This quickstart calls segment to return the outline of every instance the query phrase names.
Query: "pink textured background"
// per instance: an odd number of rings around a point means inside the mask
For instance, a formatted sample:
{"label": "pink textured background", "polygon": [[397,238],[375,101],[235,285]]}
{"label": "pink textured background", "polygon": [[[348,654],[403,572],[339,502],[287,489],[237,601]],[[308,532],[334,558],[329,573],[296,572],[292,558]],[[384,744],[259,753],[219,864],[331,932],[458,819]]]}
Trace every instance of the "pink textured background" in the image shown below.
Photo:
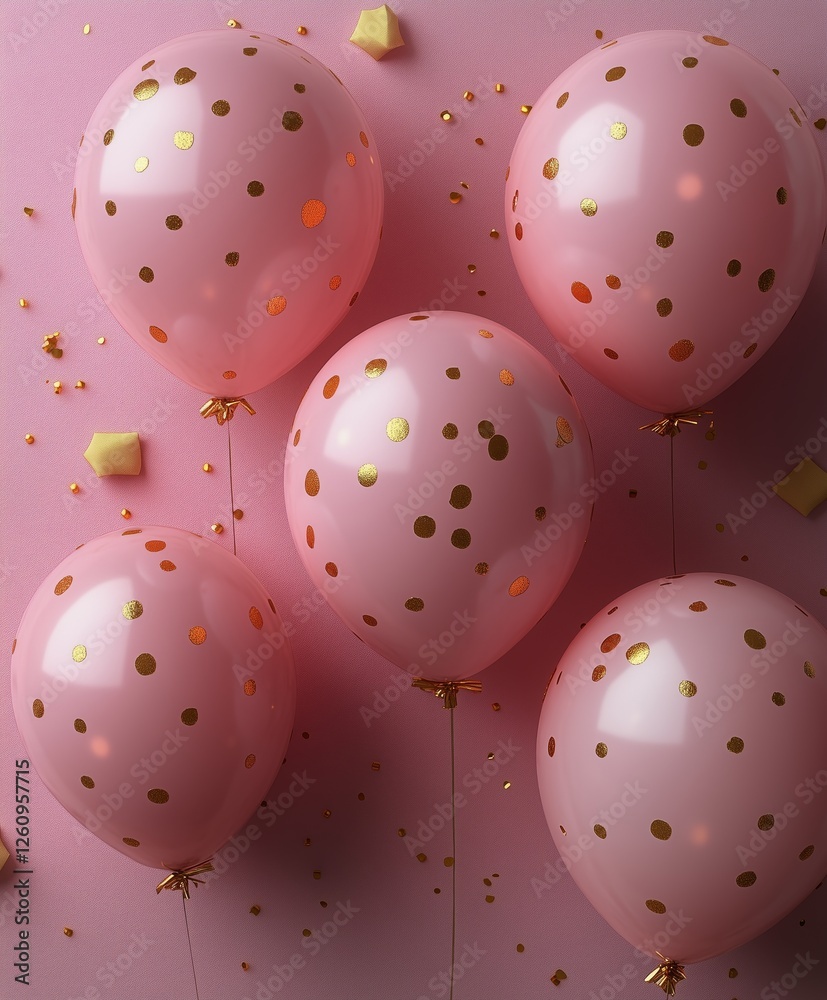
{"label": "pink textured background", "polygon": [[[502,177],[522,119],[520,103],[532,103],[562,69],[604,38],[657,27],[683,27],[725,36],[776,68],[814,120],[827,112],[823,55],[827,22],[822,5],[759,0],[635,2],[457,3],[448,7],[408,0],[398,6],[407,47],[376,63],[347,42],[359,13],[356,3],[122,3],[16,0],[2,4],[2,315],[5,401],[2,584],[2,732],[0,736],[0,832],[12,842],[14,759],[25,754],[8,703],[8,651],[23,609],[42,578],[69,550],[94,535],[124,526],[119,509],[130,508],[134,523],[168,523],[205,534],[216,519],[228,527],[219,543],[231,546],[226,431],[198,417],[202,398],[148,359],[102,307],[81,258],[69,211],[77,142],[100,95],[125,64],[168,37],[238,19],[245,25],[299,42],[341,76],[371,121],[385,170],[392,171],[441,125],[438,113],[448,106],[462,109],[424,164],[387,192],[384,236],[372,277],[344,324],[304,364],[252,399],[259,415],[239,414],[232,426],[239,554],[264,582],[294,632],[300,698],[294,739],[270,800],[287,791],[293,770],[314,781],[226,871],[199,890],[188,911],[201,1000],[269,997],[258,985],[298,951],[307,961],[278,995],[429,999],[446,995],[436,977],[450,962],[450,830],[444,829],[424,846],[425,864],[410,856],[398,828],[414,833],[449,796],[448,715],[419,692],[406,692],[367,727],[360,713],[399,673],[357,641],[315,597],[289,538],[281,487],[281,459],[295,409],[307,384],[326,358],[358,331],[397,313],[439,308],[434,300],[504,322],[549,355],[573,389],[592,433],[597,471],[608,468],[615,449],[629,449],[636,461],[600,499],[583,559],[562,599],[522,643],[483,675],[484,693],[462,697],[457,716],[457,787],[501,742],[519,749],[458,813],[457,952],[476,947],[478,959],[456,984],[456,998],[660,996],[641,981],[649,968],[595,913],[566,875],[539,898],[532,885],[557,858],[540,809],[533,764],[536,723],[545,680],[579,625],[612,597],[670,569],[667,443],[635,429],[650,416],[608,392],[557,351],[519,288],[505,238],[491,240],[488,229],[502,228]],[[774,497],[734,532],[726,520],[810,438],[814,460],[827,467],[816,432],[827,427],[824,327],[827,263],[823,254],[810,290],[782,338],[756,368],[714,403],[716,439],[688,431],[676,441],[679,569],[740,573],[771,584],[826,621],[825,506],[806,519]],[[33,792],[32,985],[25,995],[38,998],[116,997],[131,1000],[194,996],[180,898],[154,895],[154,876],[89,836],[35,780]],[[771,1000],[801,953],[820,961],[795,987],[796,1000],[827,996],[827,906],[823,887],[762,939],[692,970],[681,996]],[[96,479],[81,455],[95,430],[141,430],[145,470],[139,478]],[[11,862],[0,874],[0,995],[14,997],[12,875]],[[319,928],[348,900],[359,911],[312,955],[301,930]],[[60,362],[40,352],[42,334],[62,330]],[[125,959],[132,935],[145,936],[145,951]],[[458,207],[447,200],[463,179],[471,185]],[[557,967],[569,976],[559,988],[548,981]],[[68,387],[59,397],[46,382],[57,377]],[[471,105],[460,100],[465,88],[479,94]],[[507,91],[483,97],[497,79]]]}

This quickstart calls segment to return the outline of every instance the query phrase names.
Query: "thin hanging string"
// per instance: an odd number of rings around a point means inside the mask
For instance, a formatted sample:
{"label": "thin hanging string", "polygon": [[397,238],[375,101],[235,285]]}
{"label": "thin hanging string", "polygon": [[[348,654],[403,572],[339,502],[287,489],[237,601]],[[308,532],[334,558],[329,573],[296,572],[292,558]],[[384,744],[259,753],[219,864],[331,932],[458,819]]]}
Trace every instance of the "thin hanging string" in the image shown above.
{"label": "thin hanging string", "polygon": [[232,456],[231,433],[231,421],[227,420],[227,425],[228,443],[230,499],[230,517],[232,528],[233,552],[235,556],[237,554],[236,545],[236,523],[234,502],[233,489]]}
{"label": "thin hanging string", "polygon": [[184,918],[190,957],[195,990],[195,994],[196,1000],[200,1000],[194,961],[187,915],[186,898],[182,892],[182,901],[184,912]]}
{"label": "thin hanging string", "polygon": [[670,435],[670,500],[671,522],[672,552],[672,561],[673,575],[677,575],[676,560],[676,535],[675,512],[675,488],[674,465],[674,445],[675,437]]}
{"label": "thin hanging string", "polygon": [[453,1000],[455,956],[456,934],[456,829],[455,802],[455,750],[454,727],[454,710],[452,707],[449,711],[450,717],[450,743],[451,765],[451,816],[452,838],[452,856],[453,862],[451,867],[452,877],[452,896],[451,953],[450,986],[449,1000]]}

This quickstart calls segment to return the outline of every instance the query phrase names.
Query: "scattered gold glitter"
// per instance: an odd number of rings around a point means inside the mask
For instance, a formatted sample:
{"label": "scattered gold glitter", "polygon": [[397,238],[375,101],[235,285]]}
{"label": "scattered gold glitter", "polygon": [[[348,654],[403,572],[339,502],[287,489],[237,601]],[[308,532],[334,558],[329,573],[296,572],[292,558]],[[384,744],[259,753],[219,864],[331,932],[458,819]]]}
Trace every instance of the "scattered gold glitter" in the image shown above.
{"label": "scattered gold glitter", "polygon": [[452,190],[449,194],[449,199],[452,204],[458,204],[462,199],[462,194]]}
{"label": "scattered gold glitter", "polygon": [[592,295],[590,290],[587,285],[579,281],[574,281],[571,286],[571,294],[580,302],[586,304],[590,303],[592,300]]}
{"label": "scattered gold glitter", "polygon": [[728,42],[724,40],[719,37],[711,35],[704,35],[703,39],[709,43],[720,46],[725,46],[729,44]]}
{"label": "scattered gold glitter", "polygon": [[139,618],[143,613],[143,606],[139,600],[132,600],[125,603],[122,608],[122,615],[127,620],[133,620]]}
{"label": "scattered gold glitter", "polygon": [[250,621],[254,628],[261,630],[263,627],[263,618],[261,613],[257,607],[253,606],[249,608],[248,616]]}
{"label": "scattered gold glitter", "polygon": [[183,710],[180,717],[182,723],[187,726],[192,726],[196,724],[198,720],[198,712],[196,708],[191,707]]}
{"label": "scattered gold glitter", "polygon": [[484,140],[480,137],[475,138],[475,144],[482,146],[484,144]]}
{"label": "scattered gold glitter", "polygon": [[760,830],[765,832],[773,828],[775,821],[773,814],[764,814],[757,820],[757,825]]}
{"label": "scattered gold glitter", "polygon": [[656,899],[649,899],[645,901],[646,907],[652,912],[659,915],[666,913],[666,906],[660,901]]}
{"label": "scattered gold glitter", "polygon": [[507,457],[509,450],[509,445],[507,439],[502,435],[496,434],[488,441],[488,452],[490,457],[495,461],[502,461]]}
{"label": "scattered gold glitter", "polygon": [[471,543],[471,538],[470,533],[465,529],[460,528],[453,531],[451,537],[451,544],[455,547],[461,549],[467,548]]}
{"label": "scattered gold glitter", "polygon": [[634,665],[638,665],[644,662],[650,654],[650,648],[648,644],[644,642],[638,642],[629,647],[626,652],[626,657],[629,663]]}
{"label": "scattered gold glitter", "polygon": [[805,673],[807,677],[811,678],[815,678],[815,669],[812,663],[805,661],[803,668]]}
{"label": "scattered gold glitter", "polygon": [[157,80],[153,79],[146,79],[137,84],[133,90],[133,94],[137,100],[144,101],[150,99],[156,94],[159,88],[159,84]]}
{"label": "scattered gold glitter", "polygon": [[146,283],[151,283],[154,279],[154,273],[153,269],[147,266],[143,266],[139,271],[139,278]]}
{"label": "scattered gold glitter", "polygon": [[90,776],[86,775],[82,775],[80,779],[81,783],[85,788],[90,789],[94,789],[95,785],[94,780]]}
{"label": "scattered gold glitter", "polygon": [[606,666],[601,664],[595,667],[592,673],[592,678],[593,682],[598,682],[606,676]]}
{"label": "scattered gold glitter", "polygon": [[306,541],[309,548],[314,548],[315,542],[315,533],[314,528],[309,524],[306,529]]}
{"label": "scattered gold glitter", "polygon": [[107,338],[103,337],[99,337],[96,342],[100,345],[106,344],[105,343]]}
{"label": "scattered gold glitter", "polygon": [[253,56],[257,53],[258,49],[255,47],[244,47],[242,51],[244,55],[249,56]]}
{"label": "scattered gold glitter", "polygon": [[338,576],[338,569],[337,565],[333,562],[327,562],[325,565],[325,571],[329,576],[334,578]]}
{"label": "scattered gold glitter", "polygon": [[777,190],[776,195],[776,199],[779,204],[782,205],[786,204],[788,197],[788,193],[785,187],[782,186]]}
{"label": "scattered gold glitter", "polygon": [[546,508],[542,506],[535,508],[534,516],[536,520],[540,522],[544,520],[547,514]]}
{"label": "scattered gold glitter", "polygon": [[59,596],[66,592],[73,582],[73,577],[69,575],[64,577],[54,586],[54,593]]}
{"label": "scattered gold glitter", "polygon": [[28,206],[24,206],[23,210],[25,214],[29,217],[31,217],[34,213],[34,208]]}
{"label": "scattered gold glitter", "polygon": [[660,231],[656,237],[656,242],[659,247],[666,248],[670,247],[674,240],[674,233],[667,231]]}
{"label": "scattered gold glitter", "polygon": [[606,757],[608,752],[608,748],[606,744],[600,741],[596,746],[595,751],[596,755],[601,759]]}
{"label": "scattered gold glitter", "polygon": [[367,463],[359,467],[357,474],[358,481],[362,486],[369,487],[373,486],[376,482],[378,477],[378,471],[375,465]]}
{"label": "scattered gold glitter", "polygon": [[750,357],[754,353],[757,348],[757,343],[752,343],[754,344],[749,345],[745,351],[743,357],[746,359]]}
{"label": "scattered gold glitter", "polygon": [[203,644],[205,642],[207,635],[206,629],[201,626],[195,626],[190,628],[188,634],[189,640],[192,644],[197,645]]}
{"label": "scattered gold glitter", "polygon": [[732,753],[738,754],[742,752],[744,748],[744,741],[738,737],[732,737],[727,743],[727,749]]}
{"label": "scattered gold glitter", "polygon": [[135,847],[140,846],[140,841],[133,838],[125,837],[121,840],[126,846]]}
{"label": "scattered gold glitter", "polygon": [[758,650],[766,647],[766,639],[762,633],[754,629],[747,629],[744,633],[744,640],[750,648]]}
{"label": "scattered gold glitter", "polygon": [[400,442],[406,439],[409,433],[409,425],[406,419],[397,417],[388,421],[386,429],[387,437],[394,442]]}
{"label": "scattered gold glitter", "polygon": [[458,429],[456,425],[452,423],[447,423],[442,429],[442,436],[449,440],[455,440],[458,436]]}
{"label": "scattered gold glitter", "polygon": [[596,836],[600,839],[606,839],[607,835],[607,832],[604,826],[600,824],[595,824],[593,828]]}
{"label": "scattered gold glitter", "polygon": [[365,368],[365,374],[367,377],[372,379],[381,376],[387,368],[387,360],[380,358],[378,359],[374,359],[367,364]]}
{"label": "scattered gold glitter", "polygon": [[495,92],[499,93],[503,93],[505,90],[505,85],[500,82],[499,82],[495,84]]}
{"label": "scattered gold glitter", "polygon": [[34,699],[32,707],[32,711],[35,718],[42,718],[45,711],[44,704],[41,699]]}
{"label": "scattered gold glitter", "polygon": [[224,529],[222,524],[216,522],[211,525],[211,529],[214,533],[219,534],[223,533]]}
{"label": "scattered gold glitter", "polygon": [[424,602],[421,598],[413,597],[405,601],[405,608],[410,611],[415,612],[421,612],[424,608]]}
{"label": "scattered gold glitter", "polygon": [[27,308],[29,304],[28,302],[29,301],[24,298],[20,298],[19,301],[19,306],[22,308]]}
{"label": "scattered gold glitter", "polygon": [[736,884],[740,887],[750,887],[755,884],[757,877],[755,872],[751,871],[745,871],[738,875],[736,879]]}
{"label": "scattered gold glitter", "polygon": [[292,132],[298,131],[303,126],[303,119],[301,113],[294,111],[286,111],[282,117],[282,127],[286,130]]}
{"label": "scattered gold glitter", "polygon": [[225,254],[225,263],[229,266],[234,267],[238,265],[240,257],[239,253],[235,251]]}
{"label": "scattered gold glitter", "polygon": [[267,312],[270,316],[274,316],[278,315],[286,309],[287,301],[284,296],[279,295],[268,300],[266,308]]}
{"label": "scattered gold glitter", "polygon": [[155,657],[149,653],[140,653],[135,660],[135,667],[138,673],[143,676],[148,676],[155,672],[157,666]]}
{"label": "scattered gold glitter", "polygon": [[580,205],[581,212],[588,217],[593,217],[597,212],[597,204],[592,198],[585,198],[581,200]]}
{"label": "scattered gold glitter", "polygon": [[513,374],[507,369],[502,369],[499,374],[499,378],[502,384],[506,386],[512,386],[515,380]]}
{"label": "scattered gold glitter", "polygon": [[213,466],[209,463],[204,463],[202,466],[203,471],[207,473],[209,473],[213,471]]}
{"label": "scattered gold glitter", "polygon": [[520,108],[521,113],[528,115],[532,109],[532,106],[523,104]]}
{"label": "scattered gold glitter", "polygon": [[307,473],[305,479],[305,491],[309,496],[314,497],[319,493],[320,487],[320,482],[318,473],[314,469],[310,469]]}
{"label": "scattered gold glitter", "polygon": [[613,290],[618,290],[621,286],[621,282],[620,278],[613,274],[611,274],[606,276],[605,281],[608,287]]}
{"label": "scattered gold glitter", "polygon": [[679,687],[680,694],[687,698],[694,697],[697,692],[697,687],[695,683],[689,680],[684,680],[680,682]]}
{"label": "scattered gold glitter", "polygon": [[704,138],[704,130],[700,125],[693,123],[684,127],[683,132],[683,138],[686,144],[692,147],[700,146]]}
{"label": "scattered gold glitter", "polygon": [[694,68],[698,63],[698,59],[694,57],[685,57],[682,61],[683,66],[687,68]]}
{"label": "scattered gold glitter", "polygon": [[489,236],[494,239],[498,239],[500,235],[499,231],[495,229],[491,229],[489,233]]}
{"label": "scattered gold glitter", "polygon": [[774,269],[770,268],[762,272],[758,279],[758,286],[761,292],[766,292],[772,288],[776,275]]}
{"label": "scattered gold glitter", "polygon": [[247,183],[247,193],[252,197],[260,197],[264,192],[264,187],[263,183],[257,180]]}
{"label": "scattered gold glitter", "polygon": [[361,144],[366,148],[370,147],[369,146],[369,141],[367,136],[364,131],[360,131],[359,136]]}

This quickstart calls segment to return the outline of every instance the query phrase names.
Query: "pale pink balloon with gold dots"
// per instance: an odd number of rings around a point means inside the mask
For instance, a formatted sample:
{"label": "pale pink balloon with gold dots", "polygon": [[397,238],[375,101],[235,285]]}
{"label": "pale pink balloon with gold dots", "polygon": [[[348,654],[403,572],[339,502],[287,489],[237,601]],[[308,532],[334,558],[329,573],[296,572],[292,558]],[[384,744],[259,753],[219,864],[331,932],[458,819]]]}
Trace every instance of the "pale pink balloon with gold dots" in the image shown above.
{"label": "pale pink balloon with gold dots", "polygon": [[79,149],[72,208],[83,253],[95,283],[118,321],[150,355],[192,386],[216,397],[240,397],[268,384],[306,357],[348,312],[365,283],[378,247],[383,207],[382,175],[375,144],[363,115],[341,81],[319,61],[288,41],[265,34],[227,28],[197,32],[164,43],[131,64],[109,88],[91,117]]}
{"label": "pale pink balloon with gold dots", "polygon": [[260,804],[281,766],[291,733],[295,709],[295,678],[291,651],[278,613],[263,587],[241,561],[214,542],[176,528],[147,526],[100,536],[77,548],[49,574],[30,601],[15,639],[11,669],[13,708],[33,766],[54,796],[87,829],[124,854],[150,867],[180,869],[208,860]]}
{"label": "pale pink balloon with gold dots", "polygon": [[537,744],[538,781],[545,815],[560,857],[539,873],[535,887],[542,896],[566,870],[609,924],[638,949],[683,963],[701,961],[738,947],[771,927],[805,899],[827,873],[827,629],[790,599],[761,583],[728,574],[693,573],[647,582],[607,605],[579,631],[551,676],[540,715]]}
{"label": "pale pink balloon with gold dots", "polygon": [[403,315],[376,325],[348,343],[328,361],[311,384],[297,412],[286,455],[285,484],[288,517],[296,546],[311,578],[343,621],[364,641],[407,672],[437,680],[456,680],[475,674],[499,658],[538,622],[565,586],[581,554],[592,514],[592,454],[588,433],[574,399],[553,366],[523,339],[499,324],[464,312]]}
{"label": "pale pink balloon with gold dots", "polygon": [[807,113],[779,77],[749,53],[715,36],[677,30],[641,32],[602,44],[563,72],[535,104],[516,142],[506,180],[505,199],[510,247],[521,281],[534,306],[560,345],[601,382],[641,406],[667,414],[701,406],[744,374],[770,347],[794,315],[812,276],[827,222],[824,170]]}

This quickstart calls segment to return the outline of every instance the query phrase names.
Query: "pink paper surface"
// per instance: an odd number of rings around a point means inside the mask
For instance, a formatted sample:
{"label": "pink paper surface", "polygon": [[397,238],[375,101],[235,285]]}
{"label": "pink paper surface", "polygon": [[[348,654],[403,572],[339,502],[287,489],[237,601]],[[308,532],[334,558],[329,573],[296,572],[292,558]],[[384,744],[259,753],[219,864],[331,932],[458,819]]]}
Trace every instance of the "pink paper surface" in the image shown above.
{"label": "pink paper surface", "polygon": [[[120,509],[130,509],[134,523],[165,523],[209,535],[212,522],[224,523],[220,544],[232,546],[226,429],[200,419],[201,395],[169,375],[138,348],[102,305],[84,264],[69,212],[78,141],[101,94],[126,64],[169,37],[224,24],[229,17],[303,45],[342,78],[370,122],[386,174],[384,235],[372,276],[344,323],[301,366],[252,397],[256,417],[239,412],[231,427],[238,554],[262,580],[293,632],[299,692],[296,729],[267,810],[221,854],[220,875],[198,890],[187,911],[201,998],[443,997],[451,953],[451,837],[442,814],[450,796],[449,717],[436,700],[401,688],[400,671],[367,649],[328,610],[295,554],[283,507],[282,457],[297,406],[307,385],[330,355],[358,332],[397,313],[451,308],[480,313],[517,331],[552,359],[576,395],[594,440],[598,503],[585,554],[558,604],[519,645],[483,675],[484,693],[461,695],[456,717],[456,781],[466,803],[457,813],[456,918],[457,998],[660,996],[642,980],[651,967],[600,919],[564,871],[543,819],[534,769],[536,727],[545,680],[580,625],[612,598],[671,569],[668,441],[636,429],[651,416],[605,389],[559,352],[521,291],[504,236],[503,177],[523,114],[562,69],[604,39],[647,29],[676,26],[721,35],[775,67],[814,121],[826,114],[825,11],[809,2],[602,3],[404,3],[396,8],[407,45],[378,63],[348,42],[359,7],[338,3],[121,3],[16,0],[2,5],[2,315],[5,401],[2,516],[3,720],[0,738],[0,833],[13,848],[15,761],[25,755],[9,706],[8,652],[23,610],[40,581],[73,547],[103,532],[127,527]],[[785,333],[753,370],[713,403],[716,436],[688,428],[675,442],[678,569],[751,575],[826,620],[825,508],[803,518],[766,487],[806,454],[827,468],[827,401],[824,389],[825,260],[823,254],[811,286]],[[110,850],[69,817],[33,775],[30,895],[31,997],[144,999],[195,997],[181,900],[170,892],[156,898],[152,873]],[[827,916],[822,887],[762,939],[690,970],[679,996],[815,1000],[827,994]],[[141,433],[144,467],[141,476],[97,479],[82,456],[95,430]],[[0,996],[24,995],[14,978],[16,879],[11,861],[0,874]],[[39,350],[43,335],[60,329],[64,355],[56,361]],[[569,976],[558,988],[548,981],[559,967]],[[823,154],[827,133],[815,130]]]}

